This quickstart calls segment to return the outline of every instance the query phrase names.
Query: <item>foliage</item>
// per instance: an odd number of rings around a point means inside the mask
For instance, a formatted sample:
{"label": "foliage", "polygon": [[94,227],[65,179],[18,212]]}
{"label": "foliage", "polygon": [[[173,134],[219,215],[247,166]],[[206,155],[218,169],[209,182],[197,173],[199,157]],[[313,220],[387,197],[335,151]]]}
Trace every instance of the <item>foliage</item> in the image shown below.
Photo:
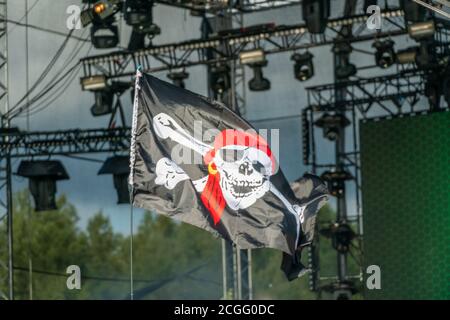
{"label": "foliage", "polygon": [[[78,216],[75,209],[63,195],[58,200],[58,210],[39,212],[33,212],[28,191],[22,191],[15,195],[14,221],[15,293],[17,299],[30,299],[30,274],[32,278],[33,299],[128,299],[130,290],[129,276],[130,272],[130,236],[114,232],[109,218],[101,212],[94,215],[89,221],[84,231],[77,226]],[[220,299],[222,294],[221,242],[206,232],[187,224],[179,223],[165,217],[146,212],[133,237],[133,263],[135,299]],[[268,249],[252,250],[254,297],[260,299],[315,299],[317,294],[308,291],[308,276],[288,283],[280,269],[281,255],[279,251]],[[78,265],[81,270],[82,279],[81,290],[69,290],[66,285],[67,275],[66,270],[69,265]],[[329,245],[321,245],[321,265],[327,266],[335,265],[336,255]],[[334,213],[326,206],[319,215],[319,223],[333,220]],[[7,292],[6,282],[1,282],[0,291]],[[0,251],[0,259],[5,262],[5,251]],[[31,265],[34,273],[28,273]],[[5,239],[1,238],[3,248]]]}

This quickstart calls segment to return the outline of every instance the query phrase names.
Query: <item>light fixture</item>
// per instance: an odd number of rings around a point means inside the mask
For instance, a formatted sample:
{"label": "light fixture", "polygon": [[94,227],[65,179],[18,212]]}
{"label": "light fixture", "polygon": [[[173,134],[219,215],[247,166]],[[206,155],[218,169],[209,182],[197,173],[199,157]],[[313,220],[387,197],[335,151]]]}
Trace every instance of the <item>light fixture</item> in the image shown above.
{"label": "light fixture", "polygon": [[91,114],[94,116],[101,116],[112,113],[113,107],[114,95],[120,95],[128,89],[130,88],[130,83],[118,81],[111,82],[111,84],[100,90],[93,90],[95,98],[95,102],[91,109]]}
{"label": "light fixture", "polygon": [[261,49],[255,49],[257,50],[245,51],[241,52],[239,55],[240,63],[243,64],[251,64],[260,63],[265,61],[265,55],[263,50]]}
{"label": "light fixture", "polygon": [[153,23],[153,1],[143,0],[128,0],[125,2],[124,17],[126,23],[132,27],[132,31],[128,47],[128,50],[132,51],[146,48],[146,38],[151,39],[160,34],[161,30],[157,25]]}
{"label": "light fixture", "polygon": [[105,75],[93,75],[95,76],[85,77],[81,78],[80,82],[82,87],[82,90],[87,91],[85,90],[94,91],[103,89],[107,87],[107,81]]}
{"label": "light fixture", "polygon": [[112,174],[113,178],[114,186],[116,190],[118,199],[117,204],[123,204],[130,203],[130,198],[128,186],[128,178],[130,170],[129,163],[129,156],[115,156],[107,159],[99,170],[98,175],[108,174]]}
{"label": "light fixture", "polygon": [[342,170],[339,170],[335,171],[326,171],[320,176],[322,180],[324,180],[327,184],[330,194],[338,198],[343,196],[344,195],[345,185],[345,181],[353,179],[353,177],[348,171]]}
{"label": "light fixture", "polygon": [[394,42],[391,40],[386,40],[384,41],[378,41],[374,42],[373,46],[376,50],[375,55],[375,61],[377,65],[378,66],[382,68],[387,68],[394,64],[396,60],[396,58],[394,48]]}
{"label": "light fixture", "polygon": [[86,9],[81,12],[80,17],[80,21],[84,27],[96,21],[99,22],[99,21],[107,19],[112,16],[120,10],[122,4],[122,0],[107,0],[97,1],[83,0],[84,3],[93,4],[93,6]]}
{"label": "light fixture", "polygon": [[336,60],[335,74],[336,78],[341,79],[346,79],[356,74],[357,73],[356,66],[350,62],[349,58],[352,51],[352,48],[350,44],[345,42],[338,43],[332,48],[335,54]]}
{"label": "light fixture", "polygon": [[408,32],[411,38],[416,39],[414,40],[419,40],[433,37],[433,36],[435,32],[435,25],[434,23],[431,19],[430,21],[422,22],[415,23],[408,26]]}
{"label": "light fixture", "polygon": [[57,191],[56,185],[56,181],[60,180],[69,179],[69,176],[60,161],[52,161],[48,160],[44,161],[40,160],[41,161],[22,161],[18,168],[17,175],[28,178],[29,180],[29,188],[35,203],[35,211],[56,210],[56,206],[55,195]]}
{"label": "light fixture", "polygon": [[314,56],[310,53],[306,52],[302,54],[296,53],[292,55],[291,60],[295,61],[294,68],[294,77],[300,81],[305,81],[313,77],[314,73],[314,67],[313,62],[312,60]]}
{"label": "light fixture", "polygon": [[342,114],[332,114],[324,113],[321,117],[314,122],[316,126],[323,129],[323,136],[331,141],[335,141],[339,138],[340,128],[344,128],[350,124],[350,121]]}
{"label": "light fixture", "polygon": [[95,21],[91,28],[91,41],[94,47],[98,49],[104,49],[113,48],[117,46],[119,42],[119,34],[118,27],[114,24],[114,17],[105,21]]}
{"label": "light fixture", "polygon": [[252,91],[262,91],[269,90],[271,86],[270,82],[268,79],[264,78],[262,70],[263,67],[267,66],[267,60],[261,62],[253,63],[249,65],[253,70],[254,75],[252,79],[248,82],[249,88]]}
{"label": "light fixture", "polygon": [[398,64],[404,64],[415,63],[418,47],[411,47],[401,50],[399,50],[396,55],[396,60]]}
{"label": "light fixture", "polygon": [[330,14],[330,0],[302,0],[302,8],[303,20],[305,21],[307,29],[311,33],[323,33],[327,25],[328,18]]}
{"label": "light fixture", "polygon": [[231,88],[230,69],[227,64],[218,64],[212,66],[210,72],[211,73],[210,78],[210,84],[211,88],[215,94],[216,96],[220,95],[226,91]]}
{"label": "light fixture", "polygon": [[168,73],[167,77],[171,80],[172,80],[172,83],[177,86],[183,88],[185,88],[185,85],[184,80],[188,78],[189,77],[189,73],[188,73],[183,69],[178,71],[173,71],[169,73]]}

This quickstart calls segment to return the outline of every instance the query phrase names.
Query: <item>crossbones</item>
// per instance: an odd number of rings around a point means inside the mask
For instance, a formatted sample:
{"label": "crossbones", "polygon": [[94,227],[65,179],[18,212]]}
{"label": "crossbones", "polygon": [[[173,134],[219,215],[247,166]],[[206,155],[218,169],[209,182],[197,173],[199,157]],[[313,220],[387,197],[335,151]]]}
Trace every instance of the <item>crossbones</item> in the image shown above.
{"label": "crossbones", "polygon": [[233,139],[243,137],[248,140],[257,141],[257,145],[246,145],[242,143],[226,144],[217,136],[214,147],[197,140],[188,133],[171,117],[163,112],[153,117],[153,127],[156,134],[162,139],[169,139],[190,149],[200,154],[208,166],[209,175],[197,180],[193,180],[172,160],[166,157],[161,158],[156,165],[156,178],[155,183],[171,190],[182,181],[191,180],[197,192],[202,193],[202,200],[213,214],[215,225],[220,219],[221,211],[217,209],[222,204],[204,200],[205,193],[212,193],[209,186],[211,180],[218,176],[218,180],[212,182],[219,186],[226,204],[233,210],[244,209],[252,205],[268,191],[272,192],[295,217],[298,227],[303,221],[303,212],[305,207],[290,203],[286,198],[271,182],[270,178],[274,173],[275,162],[265,141],[257,135],[245,135],[243,131],[233,130],[223,130],[222,135],[228,134]]}

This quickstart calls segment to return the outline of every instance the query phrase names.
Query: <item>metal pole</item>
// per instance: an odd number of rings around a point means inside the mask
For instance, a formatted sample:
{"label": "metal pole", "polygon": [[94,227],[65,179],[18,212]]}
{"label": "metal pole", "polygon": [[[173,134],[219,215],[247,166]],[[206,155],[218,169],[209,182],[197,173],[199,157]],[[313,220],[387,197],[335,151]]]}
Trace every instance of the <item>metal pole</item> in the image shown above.
{"label": "metal pole", "polygon": [[14,301],[14,282],[13,245],[13,213],[12,190],[12,174],[11,161],[10,150],[8,150],[8,154],[6,158],[6,186],[7,208],[7,220],[8,242],[8,269],[9,299]]}

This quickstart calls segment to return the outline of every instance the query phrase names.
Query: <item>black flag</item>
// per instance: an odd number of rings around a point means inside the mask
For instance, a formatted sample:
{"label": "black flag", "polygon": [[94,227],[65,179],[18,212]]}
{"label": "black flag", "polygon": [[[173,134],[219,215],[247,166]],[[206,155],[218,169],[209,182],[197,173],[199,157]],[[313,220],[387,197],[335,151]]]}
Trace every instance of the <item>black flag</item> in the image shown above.
{"label": "black flag", "polygon": [[299,261],[300,250],[312,240],[316,213],[327,200],[326,189],[318,177],[307,175],[300,181],[304,188],[301,199],[297,199],[281,171],[266,139],[257,133],[248,123],[222,104],[137,71],[136,82],[130,160],[131,164],[130,181],[132,195],[131,199],[134,206],[147,209],[196,226],[234,243],[242,249],[265,247],[275,248],[284,252],[282,267],[290,281],[306,271]]}

